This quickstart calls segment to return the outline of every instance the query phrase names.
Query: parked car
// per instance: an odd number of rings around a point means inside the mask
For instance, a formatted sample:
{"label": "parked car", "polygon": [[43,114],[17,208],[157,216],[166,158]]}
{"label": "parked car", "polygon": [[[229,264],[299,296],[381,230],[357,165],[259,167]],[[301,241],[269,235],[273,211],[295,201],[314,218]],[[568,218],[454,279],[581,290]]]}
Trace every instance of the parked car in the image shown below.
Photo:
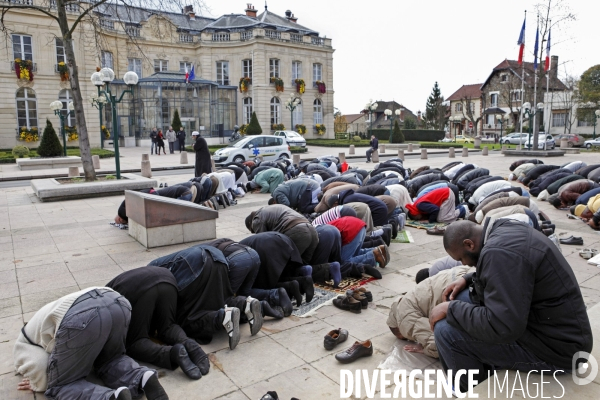
{"label": "parked car", "polygon": [[306,141],[301,135],[294,131],[276,131],[274,134],[275,136],[284,137],[289,145],[291,146],[306,147]]}
{"label": "parked car", "polygon": [[588,148],[586,149],[590,149],[593,147],[600,147],[600,138],[596,139],[591,139],[584,142],[584,147]]}
{"label": "parked car", "polygon": [[[538,137],[538,149],[544,149],[544,144],[546,149],[553,149],[556,147],[556,143],[554,139],[551,135],[541,134]],[[531,144],[527,141],[524,142],[524,147],[527,148],[531,148],[533,145],[533,134],[531,138]]]}
{"label": "parked car", "polygon": [[581,136],[577,134],[559,134],[561,135],[556,135],[554,138],[556,143],[560,146],[560,141],[564,138],[568,140],[568,147],[579,147],[584,146],[585,139]]}
{"label": "parked car", "polygon": [[290,148],[283,137],[278,137],[271,135],[258,135],[256,136],[246,136],[222,149],[217,150],[212,157],[216,165],[232,162],[237,162],[241,163],[263,155],[263,160],[273,160],[281,158],[290,158],[291,152]]}
{"label": "parked car", "polygon": [[447,137],[443,138],[445,139],[439,140],[439,142],[446,143],[454,142],[455,141],[451,138]]}
{"label": "parked car", "polygon": [[502,138],[502,144],[515,144],[526,143],[528,138],[528,134],[526,133],[520,132],[516,132],[508,135]]}
{"label": "parked car", "polygon": [[473,138],[462,135],[456,135],[456,137],[455,139],[456,143],[474,143],[474,139]]}

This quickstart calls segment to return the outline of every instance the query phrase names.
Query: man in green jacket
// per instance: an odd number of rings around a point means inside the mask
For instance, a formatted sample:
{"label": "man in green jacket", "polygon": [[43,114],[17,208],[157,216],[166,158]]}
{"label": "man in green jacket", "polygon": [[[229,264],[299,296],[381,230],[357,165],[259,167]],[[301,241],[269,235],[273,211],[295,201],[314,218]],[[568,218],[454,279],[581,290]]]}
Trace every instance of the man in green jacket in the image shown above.
{"label": "man in green jacket", "polygon": [[248,191],[264,193],[272,193],[278,186],[284,182],[284,174],[280,169],[276,168],[272,168],[259,172],[254,178],[252,182],[248,182],[247,187]]}

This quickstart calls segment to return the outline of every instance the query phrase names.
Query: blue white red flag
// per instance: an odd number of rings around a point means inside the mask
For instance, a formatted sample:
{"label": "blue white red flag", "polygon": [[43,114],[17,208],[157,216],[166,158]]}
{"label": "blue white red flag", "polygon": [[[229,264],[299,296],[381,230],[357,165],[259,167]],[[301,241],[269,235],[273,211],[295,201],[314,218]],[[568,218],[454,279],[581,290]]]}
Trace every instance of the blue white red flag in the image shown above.
{"label": "blue white red flag", "polygon": [[548,71],[549,70],[551,65],[550,66],[551,59],[550,61],[551,42],[551,29],[549,29],[547,42],[546,51],[545,68],[544,66],[545,71]]}
{"label": "blue white red flag", "polygon": [[517,44],[521,47],[519,49],[518,64],[522,64],[523,60],[523,56],[525,44],[525,33],[526,21],[526,17],[525,17]]}

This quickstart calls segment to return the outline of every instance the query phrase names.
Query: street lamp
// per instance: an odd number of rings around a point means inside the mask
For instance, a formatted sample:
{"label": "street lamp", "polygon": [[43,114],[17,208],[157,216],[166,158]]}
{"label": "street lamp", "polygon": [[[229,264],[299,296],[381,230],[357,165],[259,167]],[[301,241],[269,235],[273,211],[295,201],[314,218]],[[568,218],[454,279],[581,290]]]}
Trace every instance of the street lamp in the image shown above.
{"label": "street lamp", "polygon": [[593,137],[594,141],[596,137],[596,124],[599,117],[600,119],[600,110],[596,110],[594,113],[594,126]]}
{"label": "street lamp", "polygon": [[100,133],[101,139],[100,137],[101,148],[104,149],[104,141],[105,139],[103,131],[102,133],[103,119],[103,107],[107,100],[105,96],[100,96],[100,86],[97,86],[97,94],[93,92],[90,96],[90,100],[93,106],[99,110]]}
{"label": "street lamp", "polygon": [[69,116],[73,114],[74,110],[74,106],[72,101],[68,103],[67,108],[67,112],[64,116],[62,112],[63,104],[59,99],[50,103],[49,107],[54,113],[56,115],[60,118],[61,124],[61,133],[63,140],[63,154],[66,158],[67,154],[66,133],[64,123],[65,125],[65,119]]}
{"label": "street lamp", "polygon": [[502,144],[503,126],[504,121],[505,122],[504,116],[497,116],[497,120],[501,127],[501,131],[500,136],[499,143]]}
{"label": "street lamp", "polygon": [[[96,101],[99,105],[106,103],[112,107],[113,144],[115,153],[116,178],[120,179],[119,141],[119,136],[117,130],[117,104],[121,102],[125,93],[129,93],[133,96],[134,94],[132,88],[134,86],[138,83],[139,77],[135,72],[131,71],[127,72],[123,77],[123,81],[129,88],[123,91],[118,99],[111,93],[110,84],[114,79],[115,75],[113,70],[109,68],[103,68],[98,72],[96,72],[91,75],[91,81],[98,89],[98,97]],[[105,91],[99,88],[105,84]],[[100,98],[105,98],[101,102]]]}
{"label": "street lamp", "polygon": [[390,121],[390,134],[389,141],[390,145],[392,143],[393,133],[393,125],[394,117],[392,117],[393,113],[398,118],[401,114],[402,109],[401,108],[392,112],[392,110],[388,109],[385,110],[384,113],[388,118]]}
{"label": "street lamp", "polygon": [[535,137],[534,140],[533,147],[531,144],[532,127],[533,120],[531,118],[543,111],[544,104],[541,102],[536,105],[537,110],[532,110],[530,102],[525,102],[523,106],[522,112],[527,116],[529,122],[528,137],[528,142],[527,147],[533,150],[537,150],[537,141]]}
{"label": "street lamp", "polygon": [[296,97],[292,94],[288,100],[285,104],[286,108],[290,110],[291,116],[291,129],[294,130],[293,117],[293,113],[300,103],[300,98]]}
{"label": "street lamp", "polygon": [[373,119],[372,117],[374,112],[377,108],[378,107],[378,103],[376,102],[372,102],[372,98],[371,100],[370,98],[369,103],[366,104],[365,109],[369,115],[370,117],[370,136],[372,136],[372,131]]}

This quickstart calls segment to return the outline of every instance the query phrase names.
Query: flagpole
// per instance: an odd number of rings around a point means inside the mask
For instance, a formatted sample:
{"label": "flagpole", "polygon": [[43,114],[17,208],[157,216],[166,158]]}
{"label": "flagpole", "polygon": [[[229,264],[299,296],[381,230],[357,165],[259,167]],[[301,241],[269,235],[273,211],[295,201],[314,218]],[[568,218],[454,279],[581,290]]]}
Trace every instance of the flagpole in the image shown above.
{"label": "flagpole", "polygon": [[[537,68],[534,64],[534,101],[532,105],[532,109],[534,110],[533,117],[533,124],[530,128],[534,136],[533,138],[533,142],[531,150],[537,150],[538,142],[539,131],[536,127],[536,120],[538,111],[537,108],[537,89],[538,75]],[[538,15],[536,27],[536,45],[538,40],[539,34],[539,13]],[[534,54],[535,61],[537,62],[537,53],[538,49],[535,45],[536,48],[534,49],[536,54]],[[530,119],[530,126],[532,122]],[[531,141],[529,144],[531,145]]]}
{"label": "flagpole", "polygon": [[[521,80],[522,78],[521,93],[521,103],[520,124],[520,132],[523,133],[523,119],[524,115],[523,111],[524,97],[524,93],[525,71],[525,63],[522,63],[522,73]],[[522,147],[522,135],[520,135],[519,140],[519,151]],[[526,22],[526,15],[527,11],[525,9],[525,19],[524,19]]]}
{"label": "flagpole", "polygon": [[[550,44],[551,36],[551,27],[548,35],[547,52],[546,57],[549,59],[548,68],[546,71],[547,86],[545,102],[549,100],[549,88],[551,68],[551,61],[550,50],[551,42]],[[551,125],[552,107],[552,100],[550,103],[548,114],[548,124],[545,130],[546,135],[550,134]],[[548,24],[551,26],[551,19]]]}

